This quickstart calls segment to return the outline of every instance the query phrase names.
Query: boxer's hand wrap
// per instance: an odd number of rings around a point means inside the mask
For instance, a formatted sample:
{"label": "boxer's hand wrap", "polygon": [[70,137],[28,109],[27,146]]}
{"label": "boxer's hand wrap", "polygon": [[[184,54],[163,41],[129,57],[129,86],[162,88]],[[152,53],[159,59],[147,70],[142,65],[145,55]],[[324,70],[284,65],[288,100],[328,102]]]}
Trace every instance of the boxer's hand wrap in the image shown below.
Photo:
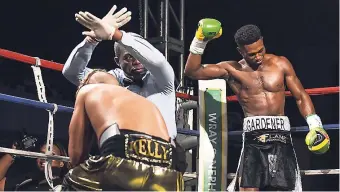
{"label": "boxer's hand wrap", "polygon": [[323,126],[321,120],[319,116],[315,114],[306,117],[306,120],[308,124],[310,130],[308,134],[306,135],[305,142],[308,147],[308,149],[314,153],[318,154],[322,154],[328,151],[330,144],[330,139],[327,133],[323,128]]}
{"label": "boxer's hand wrap", "polygon": [[222,34],[222,29],[221,24],[218,20],[206,18],[199,21],[198,28],[197,28],[195,36],[190,46],[190,52],[194,54],[203,54],[205,48],[207,43],[211,40],[217,38],[219,38]]}

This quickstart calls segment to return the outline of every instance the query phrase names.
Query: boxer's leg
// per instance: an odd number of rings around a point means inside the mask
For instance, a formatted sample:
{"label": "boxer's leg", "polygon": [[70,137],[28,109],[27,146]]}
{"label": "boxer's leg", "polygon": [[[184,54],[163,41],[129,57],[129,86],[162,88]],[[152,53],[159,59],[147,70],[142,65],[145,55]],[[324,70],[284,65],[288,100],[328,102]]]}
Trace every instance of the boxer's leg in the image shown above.
{"label": "boxer's leg", "polygon": [[259,191],[260,185],[261,187],[263,177],[262,173],[264,169],[263,162],[262,158],[263,154],[260,148],[256,145],[245,143],[244,148],[243,156],[241,161],[240,168],[238,173],[239,177],[238,182],[239,180],[239,190],[242,191]]}
{"label": "boxer's leg", "polygon": [[[240,186],[241,184],[242,176],[240,176],[238,177],[239,191],[259,191],[259,188],[244,188]],[[239,174],[243,172],[243,156],[244,158],[243,154],[241,157],[241,161],[239,169],[238,175],[242,175],[243,174]]]}
{"label": "boxer's leg", "polygon": [[242,174],[241,174],[243,171],[243,156],[242,154],[241,161],[239,169],[238,175],[241,175],[241,176],[238,177],[239,191],[259,191],[259,188],[245,188],[240,186],[241,184],[242,176]]}
{"label": "boxer's leg", "polygon": [[241,186],[239,191],[259,191],[259,188],[243,188]]}
{"label": "boxer's leg", "polygon": [[280,143],[276,145],[276,151],[275,155],[277,156],[277,161],[278,167],[275,174],[272,178],[271,184],[269,185],[279,190],[294,190],[296,186],[298,179],[299,175],[298,174],[298,168],[296,159],[294,151],[292,144],[288,143],[287,144],[281,143]]}
{"label": "boxer's leg", "polygon": [[101,177],[104,171],[106,162],[108,158],[106,157],[91,157],[83,163],[70,170],[65,176],[63,182],[62,190],[70,190],[93,191],[97,191],[102,190],[100,182]]}
{"label": "boxer's leg", "polygon": [[178,171],[166,168],[154,166],[150,168],[150,173],[148,179],[147,179],[145,184],[141,190],[152,191],[184,191],[184,182],[182,173]]}

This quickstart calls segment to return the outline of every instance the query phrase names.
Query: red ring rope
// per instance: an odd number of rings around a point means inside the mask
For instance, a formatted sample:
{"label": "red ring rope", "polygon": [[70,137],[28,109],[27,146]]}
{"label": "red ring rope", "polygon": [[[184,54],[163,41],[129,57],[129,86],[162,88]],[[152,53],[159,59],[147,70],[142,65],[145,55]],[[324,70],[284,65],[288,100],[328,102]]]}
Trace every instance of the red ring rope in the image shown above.
{"label": "red ring rope", "polygon": [[[326,87],[324,88],[319,88],[305,89],[306,92],[310,95],[319,95],[332,94],[339,93],[340,87]],[[185,99],[192,100],[196,100],[197,102],[198,96],[194,96],[183,93],[178,93],[177,91],[176,96]],[[229,101],[237,101],[237,96],[235,95],[231,96],[228,96],[227,99]],[[291,92],[289,91],[285,91],[286,96],[292,96]]]}
{"label": "red ring rope", "polygon": [[[3,49],[0,48],[0,56],[10,59],[33,65],[37,64],[36,63],[36,58],[26,55],[7,50]],[[332,94],[339,93],[340,87],[324,87],[326,88],[321,88],[305,89],[308,94],[311,95],[317,95]],[[58,71],[62,71],[63,67],[63,65],[59,63],[42,59],[41,60],[41,66],[47,68],[52,69]],[[183,93],[176,92],[176,97],[177,97],[190,100],[198,100],[198,96],[194,96]],[[234,95],[232,96],[228,96],[227,99],[229,101],[237,101],[237,97]],[[286,96],[292,96],[291,92],[287,91],[285,92]]]}
{"label": "red ring rope", "polygon": [[[36,58],[22,54],[10,51],[4,49],[0,49],[0,56],[10,59],[33,65],[37,64],[36,63]],[[47,68],[59,71],[62,71],[63,67],[63,65],[59,63],[42,59],[41,60],[41,66]]]}

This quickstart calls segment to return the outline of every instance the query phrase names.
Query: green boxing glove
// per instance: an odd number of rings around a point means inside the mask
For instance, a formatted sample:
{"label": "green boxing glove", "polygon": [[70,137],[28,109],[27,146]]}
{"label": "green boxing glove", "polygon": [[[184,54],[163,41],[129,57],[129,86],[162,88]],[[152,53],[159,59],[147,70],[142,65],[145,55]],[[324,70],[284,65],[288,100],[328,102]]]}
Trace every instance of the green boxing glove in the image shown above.
{"label": "green boxing glove", "polygon": [[323,128],[321,120],[319,116],[315,114],[307,116],[306,120],[308,124],[310,130],[308,134],[306,135],[305,142],[311,152],[318,154],[322,154],[326,153],[329,149],[330,145],[330,139],[327,133]]}
{"label": "green boxing glove", "polygon": [[196,31],[195,36],[191,44],[190,48],[190,52],[194,54],[203,54],[205,48],[208,41],[213,39],[218,38],[222,35],[222,28],[221,24],[218,20],[209,18],[206,18],[199,21],[198,27]]}

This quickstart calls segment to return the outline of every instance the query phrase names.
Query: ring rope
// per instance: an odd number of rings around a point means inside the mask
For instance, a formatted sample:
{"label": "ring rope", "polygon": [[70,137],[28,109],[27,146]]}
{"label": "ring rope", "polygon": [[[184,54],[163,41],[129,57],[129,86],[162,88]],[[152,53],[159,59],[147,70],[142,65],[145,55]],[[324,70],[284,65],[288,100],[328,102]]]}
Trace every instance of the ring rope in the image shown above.
{"label": "ring rope", "polygon": [[[35,56],[36,61],[35,65],[30,66],[33,70],[34,77],[37,90],[37,94],[40,102],[47,103],[46,93],[45,88],[44,82],[43,80],[40,65],[41,67],[41,62],[40,58],[36,57]],[[56,104],[53,104],[54,108],[53,110],[49,110],[47,109],[49,115],[48,126],[47,136],[46,143],[46,149],[45,154],[48,155],[52,155],[53,146],[54,132],[54,120],[53,116],[57,110],[58,108]],[[45,164],[44,165],[44,171],[46,180],[50,187],[53,189],[53,182],[52,165],[52,161],[51,159],[47,159]]]}
{"label": "ring rope", "polygon": [[[303,175],[307,176],[312,175],[336,175],[340,174],[340,169],[321,169],[319,170],[300,170],[302,176]],[[195,172],[192,173],[186,172],[184,173],[184,177],[192,179],[196,179],[197,177],[197,173]],[[233,179],[236,175],[236,173],[228,173],[227,178],[229,179]]]}
{"label": "ring rope", "polygon": [[[14,154],[31,158],[37,158],[44,159],[48,160],[48,159],[61,161],[68,162],[70,161],[69,157],[64,156],[52,155],[47,155],[43,153],[41,153],[26,151],[1,147],[0,148],[0,152],[3,153]],[[340,171],[339,169],[322,169],[318,170],[301,170],[301,174],[306,176],[313,175],[339,175]],[[185,180],[187,181],[191,179],[197,179],[197,173],[195,172],[190,173],[185,171],[184,176]],[[228,179],[232,179],[234,178],[236,174],[234,173],[229,173],[227,176]]]}
{"label": "ring rope", "polygon": [[[340,87],[338,86],[336,87],[331,87],[317,88],[305,89],[306,92],[310,95],[322,95],[331,94],[335,94],[340,92]],[[198,96],[188,95],[188,94],[176,92],[176,97],[184,98],[184,99],[197,101],[198,100]],[[234,101],[238,101],[237,96],[235,95],[231,96],[227,96],[227,101],[229,102]],[[285,95],[288,96],[292,96],[292,93],[289,91],[285,91]]]}
{"label": "ring rope", "polygon": [[[36,59],[33,57],[19,53],[3,49],[0,48],[0,56],[13,60],[20,61],[27,64],[36,65]],[[332,94],[339,93],[340,91],[340,86],[335,86],[337,87],[314,88],[310,89],[305,89],[308,94],[311,95],[319,95]],[[53,61],[50,61],[42,59],[39,61],[41,62],[40,66],[46,68],[47,68],[58,71],[62,71],[64,65]],[[198,97],[199,96],[195,96],[184,93],[176,92],[176,97],[178,97],[189,100],[193,100],[197,101]],[[227,101],[237,101],[237,98],[234,94],[233,96],[229,96],[227,97]],[[286,96],[291,96],[291,92],[287,91],[285,92]]]}
{"label": "ring rope", "polygon": [[[45,87],[43,83],[41,73],[40,66],[43,67],[48,68],[59,71],[62,71],[63,65],[59,63],[54,62],[32,57],[22,54],[2,49],[0,49],[0,55],[6,58],[15,60],[19,61],[33,65],[32,68],[35,76],[35,80],[37,87],[38,95],[40,102],[21,98],[7,95],[3,94],[0,94],[0,100],[9,100],[16,103],[20,103],[37,107],[45,109],[49,111],[49,126],[47,138],[47,145],[53,146],[53,135],[54,127],[53,116],[58,109],[58,105],[54,104],[47,103],[45,92]],[[25,151],[21,151],[27,154],[21,154],[24,156],[37,157],[46,159],[48,163],[45,164],[45,177],[49,184],[53,188],[53,184],[51,179],[49,183],[49,178],[52,178],[51,166],[46,166],[52,161],[50,160],[57,157],[52,155],[51,151],[46,150],[46,154],[42,157],[42,153],[33,154],[29,154]],[[305,89],[309,95],[317,95],[332,94],[339,93],[340,87],[327,87],[323,88]],[[326,169],[324,170],[302,170],[301,172],[305,175],[335,174],[339,174],[339,169]],[[199,96],[195,96],[183,93],[176,92],[176,96],[184,99],[197,101],[198,97]],[[237,101],[237,97],[235,95],[227,97],[227,101]],[[69,107],[61,106],[62,111],[69,112],[74,110]],[[228,178],[232,178],[236,175],[233,173],[228,174]],[[292,96],[291,92],[285,91],[286,96]],[[188,134],[189,130],[186,130],[182,133]],[[5,148],[0,147],[0,152],[2,152]],[[190,177],[190,174],[185,174],[185,176]],[[196,133],[196,136],[199,136],[199,133]],[[43,106],[41,103],[47,104]],[[197,173],[193,173],[197,177]],[[28,100],[30,102],[24,102]],[[190,132],[194,132],[191,129]],[[179,133],[181,132],[179,129]]]}
{"label": "ring rope", "polygon": [[47,103],[45,88],[44,83],[42,79],[42,75],[41,70],[39,66],[41,65],[40,63],[40,59],[38,57],[34,57],[36,58],[36,65],[32,65],[31,68],[33,69],[34,77],[36,85],[39,101],[46,103]]}
{"label": "ring rope", "polygon": [[70,161],[69,157],[66,156],[50,155],[43,153],[34,152],[21,150],[8,148],[2,147],[0,147],[0,153],[2,153],[13,154],[30,158],[36,158],[48,160],[48,159],[53,160],[61,161],[65,162],[69,162]]}
{"label": "ring rope", "polygon": [[[178,129],[178,133],[194,136],[198,136],[200,135],[199,130],[187,130],[179,128]],[[309,131],[309,127],[307,126],[300,126],[298,127],[291,127],[291,132],[307,132]],[[326,124],[322,127],[326,130],[338,130],[339,128],[339,124]],[[244,132],[242,131],[238,131],[239,130],[235,131],[229,131],[228,134],[230,136],[240,135]]]}
{"label": "ring rope", "polygon": [[[4,94],[0,93],[0,100],[9,102],[14,103],[21,104],[34,107],[37,108],[49,110],[54,110],[52,109],[57,108],[53,106],[57,106],[58,110],[58,112],[61,112],[72,113],[74,108],[61,105],[58,105],[50,103],[45,103],[34,100]],[[194,136],[199,136],[199,131],[197,130],[190,130],[181,128],[177,128],[178,132],[178,133],[183,134]],[[309,130],[308,126],[301,126],[297,127],[292,127],[291,131],[294,132],[304,132],[309,131]],[[323,129],[328,130],[332,130],[339,129],[339,124],[327,124],[322,126],[325,128]],[[242,134],[242,131],[230,131],[228,132],[229,136]]]}
{"label": "ring rope", "polygon": [[[70,161],[69,157],[64,156],[52,155],[47,155],[43,153],[41,153],[26,151],[15,149],[0,147],[0,152],[3,153],[14,154],[31,158],[49,159],[61,161],[68,162]],[[338,169],[323,169],[319,170],[301,170],[302,175],[331,175],[340,174],[340,170]],[[190,173],[185,171],[184,176],[184,177],[196,179],[194,178],[197,178],[197,174],[196,172]],[[229,173],[227,177],[232,180],[235,175],[235,173]]]}
{"label": "ring rope", "polygon": [[[0,93],[0,100],[9,102],[14,103],[20,104],[37,108],[48,110],[52,111],[56,109],[55,104],[49,103],[45,103],[34,100],[18,97],[4,94]],[[73,112],[73,108],[71,107],[61,105],[57,105],[58,112],[66,112],[71,113]]]}

